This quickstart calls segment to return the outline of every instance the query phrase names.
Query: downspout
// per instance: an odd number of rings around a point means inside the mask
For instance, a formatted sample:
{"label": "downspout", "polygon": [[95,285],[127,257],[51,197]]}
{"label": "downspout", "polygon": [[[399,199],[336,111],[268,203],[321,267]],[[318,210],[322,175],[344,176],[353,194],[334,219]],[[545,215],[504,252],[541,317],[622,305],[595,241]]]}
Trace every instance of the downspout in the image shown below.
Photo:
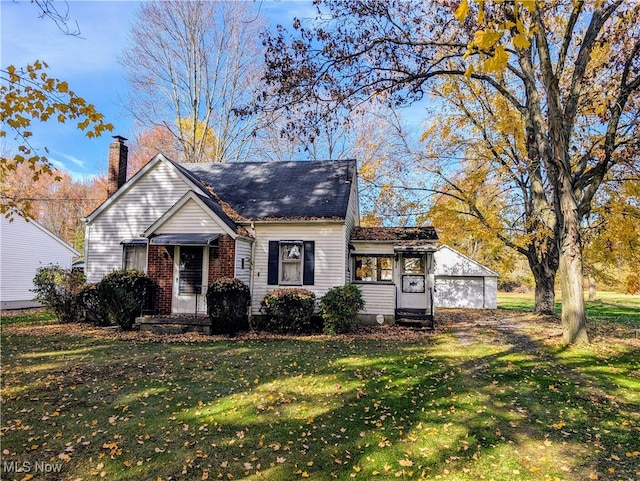
{"label": "downspout", "polygon": [[252,317],[252,308],[254,288],[255,257],[256,243],[257,241],[255,233],[255,226],[254,222],[251,222],[250,226],[253,233],[254,238],[251,244],[251,258],[249,263],[250,275],[250,286],[249,286],[251,298],[252,300],[249,305],[249,311],[248,315]]}
{"label": "downspout", "polygon": [[89,232],[90,230],[87,216],[80,219],[85,224],[84,244],[83,248],[84,260],[84,273],[86,279],[88,264],[88,256],[89,240],[90,236]]}

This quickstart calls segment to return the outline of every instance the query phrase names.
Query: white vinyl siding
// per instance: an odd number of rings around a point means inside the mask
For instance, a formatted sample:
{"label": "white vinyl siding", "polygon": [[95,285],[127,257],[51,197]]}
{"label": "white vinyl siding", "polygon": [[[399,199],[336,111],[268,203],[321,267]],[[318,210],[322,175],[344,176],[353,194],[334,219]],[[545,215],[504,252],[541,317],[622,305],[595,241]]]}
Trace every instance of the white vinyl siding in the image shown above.
{"label": "white vinyl siding", "polygon": [[368,254],[389,255],[393,256],[395,254],[394,250],[394,246],[392,241],[380,242],[371,242],[355,241],[351,244],[356,248],[351,251],[351,255],[358,254]]}
{"label": "white vinyl siding", "polygon": [[320,223],[308,222],[306,223],[255,224],[256,239],[253,280],[253,286],[251,310],[253,315],[259,315],[260,302],[269,291],[279,288],[279,286],[267,285],[268,277],[268,263],[269,241],[298,240],[306,241],[311,240],[315,241],[315,252],[314,285],[299,286],[315,293],[318,298],[325,294],[329,288],[345,284],[344,251],[344,223]]}
{"label": "white vinyl siding", "polygon": [[252,265],[251,252],[251,242],[242,238],[237,238],[236,241],[235,277],[243,282],[250,287],[251,265]]}
{"label": "white vinyl siding", "polygon": [[54,264],[66,269],[71,267],[73,257],[80,256],[77,251],[35,221],[27,222],[23,217],[15,216],[12,223],[5,216],[0,216],[0,295],[1,307],[16,308],[31,306],[33,297],[33,279],[38,268]]}
{"label": "white vinyl siding", "polygon": [[210,213],[206,212],[193,200],[189,199],[178,211],[158,227],[154,233],[159,234],[203,233],[226,233],[222,226],[211,217]]}
{"label": "white vinyl siding", "polygon": [[466,256],[445,245],[441,245],[435,253],[435,290],[434,303],[436,307],[459,308],[480,308],[495,309],[497,305],[497,273]]}
{"label": "white vinyl siding", "polygon": [[178,175],[173,168],[160,161],[128,188],[125,183],[123,189],[127,189],[118,199],[99,214],[87,227],[85,261],[87,282],[98,282],[106,273],[122,268],[122,247],[120,243],[123,239],[136,238],[182,197],[190,188]]}
{"label": "white vinyl siding", "polygon": [[391,316],[395,314],[395,308],[396,286],[393,284],[386,285],[382,284],[366,284],[360,283],[356,286],[361,290],[365,303],[365,307],[362,313],[375,316],[381,314],[387,316]]}
{"label": "white vinyl siding", "polygon": [[349,246],[353,229],[359,225],[359,212],[358,193],[357,182],[353,182],[352,188],[346,215],[344,229],[345,240],[344,245],[345,253],[344,251],[345,278],[348,282],[352,275],[351,272],[350,251]]}
{"label": "white vinyl siding", "polygon": [[[385,316],[391,316],[395,314],[396,302],[396,288],[395,284],[388,285],[356,282],[362,293],[365,301],[365,309],[360,312],[370,316],[375,316],[381,314]],[[351,243],[355,249],[351,251],[349,262],[352,273],[349,282],[355,282],[354,262],[354,255],[385,255],[394,256],[394,250],[393,243],[389,242],[377,242],[355,241]],[[395,271],[397,267],[395,257],[392,264],[393,270],[393,278],[396,279]]]}

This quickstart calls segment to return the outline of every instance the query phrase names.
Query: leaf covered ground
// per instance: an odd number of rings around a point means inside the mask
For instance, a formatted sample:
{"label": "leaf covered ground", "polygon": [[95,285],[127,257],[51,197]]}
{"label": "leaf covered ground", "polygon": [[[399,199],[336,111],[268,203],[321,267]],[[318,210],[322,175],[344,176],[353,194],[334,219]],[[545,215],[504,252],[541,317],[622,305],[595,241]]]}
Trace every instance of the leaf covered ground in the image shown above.
{"label": "leaf covered ground", "polygon": [[640,479],[640,343],[633,328],[622,331],[599,325],[590,333],[595,342],[590,347],[564,349],[557,320],[511,311],[441,311],[435,333],[390,327],[367,327],[354,334],[342,336],[287,337],[251,333],[234,338],[195,335],[167,336],[117,332],[80,325],[59,325],[50,321],[3,324],[2,341],[1,479],[93,480],[246,479],[289,480],[302,479],[583,480]]}

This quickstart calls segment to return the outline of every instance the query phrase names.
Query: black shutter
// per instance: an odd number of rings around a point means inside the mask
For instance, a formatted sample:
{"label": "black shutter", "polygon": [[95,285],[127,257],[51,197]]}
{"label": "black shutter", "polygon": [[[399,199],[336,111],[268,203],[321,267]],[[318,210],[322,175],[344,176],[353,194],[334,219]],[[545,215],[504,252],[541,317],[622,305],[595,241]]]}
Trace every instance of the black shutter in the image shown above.
{"label": "black shutter", "polygon": [[278,285],[278,275],[279,253],[279,241],[269,241],[268,256],[268,262],[267,285]]}
{"label": "black shutter", "polygon": [[314,275],[315,253],[315,241],[304,241],[304,250],[303,273],[303,285],[314,285]]}

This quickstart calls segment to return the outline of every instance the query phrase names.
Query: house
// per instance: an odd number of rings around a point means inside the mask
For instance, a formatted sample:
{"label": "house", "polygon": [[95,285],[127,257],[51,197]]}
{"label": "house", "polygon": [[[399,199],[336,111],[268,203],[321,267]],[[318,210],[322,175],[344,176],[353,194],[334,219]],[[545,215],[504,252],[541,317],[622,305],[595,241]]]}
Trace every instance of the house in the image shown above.
{"label": "house", "polygon": [[73,258],[80,256],[79,252],[34,220],[28,221],[18,215],[14,215],[11,221],[4,216],[0,216],[0,305],[1,309],[18,309],[41,306],[33,300],[33,281],[38,268],[53,264],[65,268],[71,268]]}
{"label": "house", "polygon": [[361,288],[366,304],[361,316],[364,321],[392,322],[399,313],[410,312],[432,317],[434,301],[434,256],[438,236],[432,227],[412,228],[360,228],[356,160],[255,163],[203,163],[179,164],[159,154],[125,183],[127,148],[124,138],[116,136],[109,153],[109,199],[86,218],[85,267],[88,282],[97,282],[107,273],[120,268],[134,268],[144,271],[159,287],[156,308],[158,314],[202,314],[206,312],[205,290],[212,280],[221,276],[238,278],[249,286],[252,299],[249,314],[259,315],[260,301],[270,291],[280,287],[305,287],[320,297],[332,287],[354,282]]}
{"label": "house", "polygon": [[486,267],[446,245],[440,245],[434,254],[435,262],[435,297],[434,302],[436,307],[453,308],[482,308],[493,309],[497,308],[497,283],[498,273]]}

